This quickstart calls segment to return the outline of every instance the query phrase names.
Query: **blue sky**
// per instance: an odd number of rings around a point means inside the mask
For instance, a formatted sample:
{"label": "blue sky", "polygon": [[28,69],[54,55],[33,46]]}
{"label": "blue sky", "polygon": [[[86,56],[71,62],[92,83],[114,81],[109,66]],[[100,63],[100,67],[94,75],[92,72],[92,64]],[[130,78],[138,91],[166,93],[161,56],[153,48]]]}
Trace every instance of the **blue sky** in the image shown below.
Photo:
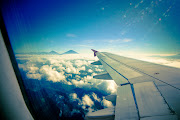
{"label": "blue sky", "polygon": [[72,49],[80,53],[91,53],[90,49],[92,48],[103,51],[116,52],[124,51],[129,52],[158,54],[180,53],[180,8],[178,0],[128,0],[75,0],[58,0],[44,1],[40,0],[38,1],[34,0],[22,1],[17,2],[5,2],[2,5],[3,14],[11,42],[15,53],[30,52],[38,52],[55,50],[60,53]]}

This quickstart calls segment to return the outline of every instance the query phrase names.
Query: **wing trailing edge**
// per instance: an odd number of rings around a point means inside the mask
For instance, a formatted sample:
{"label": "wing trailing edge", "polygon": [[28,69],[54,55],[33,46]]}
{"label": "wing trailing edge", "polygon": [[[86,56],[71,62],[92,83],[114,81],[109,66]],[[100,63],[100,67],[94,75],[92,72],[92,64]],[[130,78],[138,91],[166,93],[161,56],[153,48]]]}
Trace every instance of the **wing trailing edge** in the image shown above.
{"label": "wing trailing edge", "polygon": [[107,108],[93,112],[89,112],[86,116],[85,119],[88,120],[114,120],[115,110],[115,108],[113,107],[109,107],[111,108]]}
{"label": "wing trailing edge", "polygon": [[93,78],[98,79],[109,80],[113,80],[111,76],[110,77],[109,73],[104,73],[100,74],[93,76]]}
{"label": "wing trailing edge", "polygon": [[102,64],[99,60],[97,61],[96,61],[90,64],[95,65],[102,65]]}
{"label": "wing trailing edge", "polygon": [[107,95],[109,96],[105,96],[105,99],[112,102],[115,106],[116,102],[117,95]]}

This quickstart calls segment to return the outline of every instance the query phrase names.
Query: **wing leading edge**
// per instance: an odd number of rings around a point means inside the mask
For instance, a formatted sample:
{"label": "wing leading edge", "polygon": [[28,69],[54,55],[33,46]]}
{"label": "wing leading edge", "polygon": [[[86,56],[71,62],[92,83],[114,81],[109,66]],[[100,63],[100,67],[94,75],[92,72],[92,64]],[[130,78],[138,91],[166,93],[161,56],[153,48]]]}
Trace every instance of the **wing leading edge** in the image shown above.
{"label": "wing leading edge", "polygon": [[105,52],[100,52],[93,50],[95,56],[99,58],[98,64],[100,62],[118,86],[117,91],[115,111],[115,116],[113,119],[117,120],[126,119],[136,120],[140,119],[145,120],[150,120],[154,119],[161,120],[177,119],[180,118],[180,81],[179,83],[180,77],[180,69],[165,66],[147,62],[134,59],[120,56],[113,54]]}

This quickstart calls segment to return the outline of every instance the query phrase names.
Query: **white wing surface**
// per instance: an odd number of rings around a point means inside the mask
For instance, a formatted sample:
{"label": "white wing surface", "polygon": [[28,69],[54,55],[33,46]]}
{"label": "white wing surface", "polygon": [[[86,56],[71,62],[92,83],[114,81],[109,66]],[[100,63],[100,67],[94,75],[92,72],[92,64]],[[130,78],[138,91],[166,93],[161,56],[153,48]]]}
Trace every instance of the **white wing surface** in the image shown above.
{"label": "white wing surface", "polygon": [[[140,120],[138,119],[147,120],[172,120],[180,119],[180,69],[147,62],[130,58],[124,57],[109,53],[105,52],[100,52],[93,50],[95,56],[99,57],[98,65],[102,64],[105,69],[110,77],[115,81],[118,86],[117,91],[116,103],[114,117],[111,119],[120,120]],[[104,73],[103,76],[99,75],[93,78],[99,79],[105,77]],[[90,116],[97,115],[96,112],[87,114]],[[102,119],[106,119],[105,118],[101,112]],[[99,119],[101,119],[99,115]],[[91,117],[88,118],[91,119]]]}

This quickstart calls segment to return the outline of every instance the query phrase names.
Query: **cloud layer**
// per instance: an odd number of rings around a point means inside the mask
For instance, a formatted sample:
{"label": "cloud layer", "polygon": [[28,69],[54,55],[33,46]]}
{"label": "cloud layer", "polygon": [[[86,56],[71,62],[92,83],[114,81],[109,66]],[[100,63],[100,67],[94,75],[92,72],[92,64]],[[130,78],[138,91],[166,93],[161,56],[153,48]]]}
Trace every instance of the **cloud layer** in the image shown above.
{"label": "cloud layer", "polygon": [[[113,103],[107,100],[102,96],[116,93],[117,86],[114,81],[110,80],[111,81],[105,80],[98,80],[93,78],[94,75],[104,72],[103,66],[96,66],[89,64],[98,59],[88,55],[83,55],[77,54],[79,55],[16,55],[17,59],[20,70],[24,73],[29,83],[35,80],[42,82],[45,81],[50,84],[48,85],[40,84],[45,88],[51,88],[55,89],[60,90],[62,94],[55,94],[55,100],[56,104],[60,110],[59,115],[61,117],[71,117],[78,114],[82,116],[88,112],[90,112],[109,107],[113,107]],[[160,64],[172,66],[180,68],[180,60],[165,59],[161,58],[145,57],[140,57],[134,56],[132,57],[147,61],[154,62]],[[39,85],[35,90],[40,87]]]}
{"label": "cloud layer", "polygon": [[[58,85],[58,89],[62,89],[61,92],[64,92],[67,96],[59,95],[55,95],[58,96],[58,100],[55,102],[59,103],[59,101],[64,101],[68,95],[68,103],[64,102],[60,104],[65,104],[69,110],[68,113],[70,114],[74,114],[80,110],[82,114],[82,110],[86,112],[96,111],[96,110],[108,107],[112,107],[113,106],[111,102],[104,99],[103,95],[107,95],[116,93],[116,89],[117,87],[114,81],[100,80],[94,79],[93,76],[99,73],[104,72],[104,70],[102,66],[96,66],[89,64],[93,62],[98,59],[88,55],[83,55],[77,54],[79,55],[18,55],[16,56],[19,64],[18,64],[21,71],[23,71],[26,77],[29,81],[30,82],[34,80],[37,80],[41,82],[45,81],[48,82],[52,83],[51,89],[52,88],[57,85]],[[64,107],[60,107],[63,105],[58,104],[58,105],[60,109],[60,115],[62,116],[66,116],[67,114],[67,109],[65,113]],[[72,104],[77,103],[77,106],[73,108],[75,109],[70,109],[72,105]],[[42,87],[45,84],[41,84]]]}

